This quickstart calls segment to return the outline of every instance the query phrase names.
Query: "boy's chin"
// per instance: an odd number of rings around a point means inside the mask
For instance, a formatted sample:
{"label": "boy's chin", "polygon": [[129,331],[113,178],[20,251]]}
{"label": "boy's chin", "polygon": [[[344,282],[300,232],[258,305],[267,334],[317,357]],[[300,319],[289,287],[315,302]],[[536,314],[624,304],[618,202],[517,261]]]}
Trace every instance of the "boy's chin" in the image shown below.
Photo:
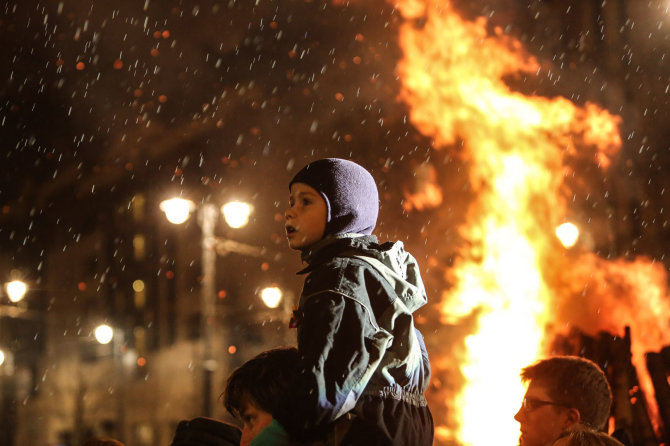
{"label": "boy's chin", "polygon": [[297,251],[302,252],[310,249],[313,245],[314,244],[311,244],[293,243],[289,242],[289,248],[295,251]]}
{"label": "boy's chin", "polygon": [[303,249],[307,248],[298,242],[293,240],[288,240],[288,244],[289,248],[293,250],[300,251],[305,250]]}

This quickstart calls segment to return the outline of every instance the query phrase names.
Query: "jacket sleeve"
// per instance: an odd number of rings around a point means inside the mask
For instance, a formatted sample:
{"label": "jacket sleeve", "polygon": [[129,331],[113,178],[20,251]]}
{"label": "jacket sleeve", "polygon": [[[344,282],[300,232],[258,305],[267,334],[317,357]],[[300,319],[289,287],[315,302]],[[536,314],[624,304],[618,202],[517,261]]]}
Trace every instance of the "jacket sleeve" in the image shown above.
{"label": "jacket sleeve", "polygon": [[301,354],[300,375],[299,381],[294,387],[295,392],[286,408],[277,417],[280,423],[297,439],[313,438],[320,435],[328,424],[350,410],[356,402],[367,382],[364,377],[369,375],[370,363],[377,363],[379,347],[375,342],[376,330],[371,320],[372,316],[363,304],[352,298],[330,291],[324,291],[308,299],[302,306],[302,318],[298,333],[298,347]]}

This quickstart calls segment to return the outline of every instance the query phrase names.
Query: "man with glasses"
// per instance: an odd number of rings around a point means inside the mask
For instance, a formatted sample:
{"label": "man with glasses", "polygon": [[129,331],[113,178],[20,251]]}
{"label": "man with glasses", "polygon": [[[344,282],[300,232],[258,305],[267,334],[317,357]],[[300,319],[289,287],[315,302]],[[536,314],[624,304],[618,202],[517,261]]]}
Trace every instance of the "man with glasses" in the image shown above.
{"label": "man with glasses", "polygon": [[521,407],[514,417],[520,424],[519,446],[544,446],[550,444],[565,430],[580,423],[594,429],[599,430],[603,428],[609,416],[612,399],[610,387],[602,370],[593,362],[583,358],[571,356],[558,356],[542,360],[523,369],[521,373],[522,382],[529,384]]}

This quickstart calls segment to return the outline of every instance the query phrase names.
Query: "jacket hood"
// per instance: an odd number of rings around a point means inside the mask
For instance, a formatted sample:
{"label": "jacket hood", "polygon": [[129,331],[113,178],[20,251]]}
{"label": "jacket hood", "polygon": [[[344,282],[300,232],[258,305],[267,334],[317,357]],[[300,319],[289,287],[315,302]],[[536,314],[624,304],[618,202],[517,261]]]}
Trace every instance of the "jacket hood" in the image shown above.
{"label": "jacket hood", "polygon": [[399,241],[378,244],[376,236],[362,236],[358,234],[343,234],[328,237],[315,244],[309,251],[303,251],[302,256],[303,261],[310,263],[308,267],[299,272],[299,274],[309,272],[312,265],[318,263],[320,259],[328,259],[334,257],[352,257],[365,261],[380,272],[389,282],[393,287],[397,295],[403,302],[409,311],[413,312],[427,303],[427,297],[417,261],[410,253],[405,250],[403,242]]}

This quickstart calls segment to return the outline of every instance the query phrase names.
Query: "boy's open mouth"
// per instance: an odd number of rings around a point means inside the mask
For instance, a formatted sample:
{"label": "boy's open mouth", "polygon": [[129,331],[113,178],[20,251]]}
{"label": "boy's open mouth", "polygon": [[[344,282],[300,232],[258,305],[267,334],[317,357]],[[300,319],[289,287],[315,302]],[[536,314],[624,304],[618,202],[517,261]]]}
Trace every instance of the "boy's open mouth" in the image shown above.
{"label": "boy's open mouth", "polygon": [[296,228],[292,226],[286,224],[285,229],[287,235],[296,232]]}

